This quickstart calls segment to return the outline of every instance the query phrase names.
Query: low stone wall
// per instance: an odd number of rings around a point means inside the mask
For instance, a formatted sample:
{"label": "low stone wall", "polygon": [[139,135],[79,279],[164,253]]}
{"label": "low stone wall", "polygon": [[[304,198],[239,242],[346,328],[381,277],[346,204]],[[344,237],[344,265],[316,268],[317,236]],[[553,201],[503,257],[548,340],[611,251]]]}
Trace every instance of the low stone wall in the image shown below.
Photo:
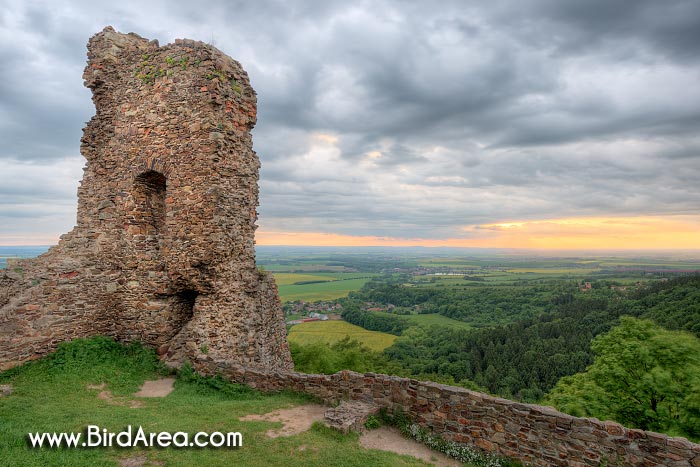
{"label": "low stone wall", "polygon": [[330,404],[349,399],[374,403],[391,411],[401,409],[420,425],[449,440],[476,446],[485,451],[503,455],[537,466],[589,466],[700,467],[700,446],[682,438],[627,428],[613,422],[574,417],[543,406],[519,403],[456,387],[373,373],[361,374],[346,370],[332,375],[305,374],[294,372],[272,372],[249,369],[226,361],[215,361],[203,355],[194,365],[199,372],[208,375],[219,374],[231,380],[268,392],[288,389],[313,395]]}

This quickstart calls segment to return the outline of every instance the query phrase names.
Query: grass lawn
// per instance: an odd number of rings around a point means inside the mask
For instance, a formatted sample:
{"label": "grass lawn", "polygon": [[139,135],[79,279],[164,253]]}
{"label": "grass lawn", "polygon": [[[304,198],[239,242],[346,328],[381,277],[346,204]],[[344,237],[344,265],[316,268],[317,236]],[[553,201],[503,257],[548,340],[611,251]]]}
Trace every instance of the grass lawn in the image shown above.
{"label": "grass lawn", "polygon": [[[266,430],[279,427],[279,423],[263,421],[239,422],[239,417],[253,413],[266,413],[279,408],[303,404],[309,400],[302,395],[288,393],[267,395],[216,379],[207,379],[185,372],[178,376],[174,392],[163,398],[141,399],[142,408],[130,408],[128,403],[144,380],[156,378],[163,372],[153,351],[136,346],[126,347],[104,338],[76,341],[64,346],[52,356],[0,374],[0,384],[11,384],[15,392],[9,396],[0,398],[0,466],[83,467],[118,467],[120,459],[144,455],[149,459],[144,466],[184,467],[273,466],[426,466],[424,462],[405,456],[360,448],[355,434],[343,435],[318,424],[305,433],[285,438],[267,438]],[[181,431],[193,434],[199,431],[241,432],[243,445],[236,449],[157,448],[29,449],[26,439],[27,432],[82,432],[88,425],[96,425],[114,432],[123,431],[128,424],[134,427],[142,426],[145,432]],[[86,386],[107,383],[105,388],[114,394],[110,402],[97,397],[98,390]]]}
{"label": "grass lawn", "polygon": [[291,327],[288,337],[289,341],[304,345],[321,342],[332,344],[341,340],[347,336],[349,336],[351,340],[355,340],[374,351],[381,351],[393,344],[397,336],[385,333],[374,331],[370,331],[358,326],[342,321],[314,321],[295,325]]}

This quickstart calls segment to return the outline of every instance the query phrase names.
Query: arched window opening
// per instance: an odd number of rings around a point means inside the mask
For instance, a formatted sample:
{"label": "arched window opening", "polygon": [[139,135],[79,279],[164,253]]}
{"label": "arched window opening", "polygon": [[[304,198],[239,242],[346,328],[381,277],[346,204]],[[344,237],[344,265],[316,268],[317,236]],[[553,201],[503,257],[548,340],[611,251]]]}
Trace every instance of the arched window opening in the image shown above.
{"label": "arched window opening", "polygon": [[182,327],[193,318],[195,302],[199,294],[196,290],[185,290],[178,293],[175,297],[172,309],[173,309],[174,328],[178,333]]}
{"label": "arched window opening", "polygon": [[164,175],[155,171],[147,171],[137,176],[134,182],[134,189],[132,194],[135,202],[134,210],[132,214],[132,224],[140,226],[139,233],[146,235],[157,235],[163,232],[165,226],[166,186],[166,179]]}

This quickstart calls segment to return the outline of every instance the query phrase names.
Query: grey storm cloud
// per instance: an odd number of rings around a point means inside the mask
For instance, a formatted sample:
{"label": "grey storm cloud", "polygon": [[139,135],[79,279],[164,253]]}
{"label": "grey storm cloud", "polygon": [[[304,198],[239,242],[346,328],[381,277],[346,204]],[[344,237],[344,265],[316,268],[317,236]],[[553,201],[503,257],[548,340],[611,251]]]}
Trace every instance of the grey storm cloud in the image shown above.
{"label": "grey storm cloud", "polygon": [[700,3],[695,0],[592,0],[588,1],[530,0],[420,2],[416,1],[210,1],[203,4],[184,1],[122,2],[0,0],[0,235],[54,235],[71,228],[80,169],[79,142],[82,127],[95,111],[81,79],[87,39],[108,24],[123,32],[133,31],[165,43],[184,36],[209,42],[243,63],[259,96],[259,118],[253,141],[262,161],[260,223],[264,230],[307,231],[406,238],[453,238],[465,235],[463,227],[510,221],[582,216],[695,215],[700,213],[700,136]]}

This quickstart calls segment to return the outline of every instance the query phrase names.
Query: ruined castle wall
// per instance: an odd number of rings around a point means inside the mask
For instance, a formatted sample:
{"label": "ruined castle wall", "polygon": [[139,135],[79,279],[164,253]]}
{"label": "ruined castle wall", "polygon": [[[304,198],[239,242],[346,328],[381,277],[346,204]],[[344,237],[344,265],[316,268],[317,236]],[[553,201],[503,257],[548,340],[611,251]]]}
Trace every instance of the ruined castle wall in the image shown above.
{"label": "ruined castle wall", "polygon": [[608,465],[626,467],[640,466],[651,467],[700,467],[700,445],[681,438],[624,427],[614,422],[574,417],[547,407],[514,402],[461,388],[372,373],[362,374],[344,371],[331,375],[305,374],[285,371],[275,372],[247,369],[234,363],[203,357],[194,364],[199,372],[211,375],[220,374],[230,379],[267,392],[288,389],[313,395],[330,404],[346,399],[370,402],[391,410],[402,410],[421,426],[449,440],[475,446],[487,452],[497,453],[536,466],[576,467]]}
{"label": "ruined castle wall", "polygon": [[0,275],[0,370],[52,351],[60,341],[102,333],[124,341],[138,340],[155,347],[173,364],[194,357],[204,351],[249,365],[271,368],[292,368],[281,309],[273,280],[256,269],[254,244],[257,214],[259,161],[253,149],[250,132],[256,121],[256,96],[241,65],[210,45],[186,39],[164,46],[131,33],[120,34],[109,27],[89,39],[88,61],[83,77],[93,96],[96,113],[83,132],[81,152],[87,161],[78,194],[77,226],[47,253]]}

